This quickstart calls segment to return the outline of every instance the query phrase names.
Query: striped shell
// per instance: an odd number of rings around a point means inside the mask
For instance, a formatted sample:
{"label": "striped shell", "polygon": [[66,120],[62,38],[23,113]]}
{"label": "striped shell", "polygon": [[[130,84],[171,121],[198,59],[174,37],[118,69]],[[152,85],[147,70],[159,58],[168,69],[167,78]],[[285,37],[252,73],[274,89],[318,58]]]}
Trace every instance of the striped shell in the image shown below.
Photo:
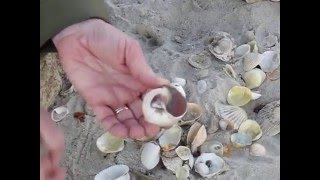
{"label": "striped shell", "polygon": [[241,124],[246,120],[248,119],[247,112],[246,114],[245,110],[240,107],[228,105],[220,103],[216,103],[215,107],[217,115],[221,117],[222,119],[230,121],[233,125],[234,130],[235,129],[238,129]]}
{"label": "striped shell", "polygon": [[245,71],[249,71],[249,70],[253,69],[261,63],[262,59],[262,58],[261,54],[257,53],[251,53],[247,54],[244,58],[243,63],[243,68]]}
{"label": "striped shell", "polygon": [[279,133],[280,133],[280,100],[279,100],[266,104],[257,114],[256,120],[260,125],[261,128],[264,135],[269,136],[273,136]]}

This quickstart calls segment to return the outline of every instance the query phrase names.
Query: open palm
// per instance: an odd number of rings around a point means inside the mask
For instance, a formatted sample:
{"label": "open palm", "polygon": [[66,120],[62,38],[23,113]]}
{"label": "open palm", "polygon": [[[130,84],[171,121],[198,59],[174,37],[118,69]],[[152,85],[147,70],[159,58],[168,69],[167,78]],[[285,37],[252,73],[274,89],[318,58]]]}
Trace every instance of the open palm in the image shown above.
{"label": "open palm", "polygon": [[[151,69],[147,64],[138,43],[114,27],[100,20],[93,19],[85,21],[67,28],[52,39],[58,51],[62,66],[68,77],[77,90],[85,99],[92,108],[106,130],[117,136],[123,137],[140,138],[146,136],[153,136],[160,130],[157,126],[150,124],[143,119],[142,109],[140,95],[148,89],[153,88],[168,83],[166,80],[156,77]],[[114,110],[126,106],[129,108],[116,114]]]}

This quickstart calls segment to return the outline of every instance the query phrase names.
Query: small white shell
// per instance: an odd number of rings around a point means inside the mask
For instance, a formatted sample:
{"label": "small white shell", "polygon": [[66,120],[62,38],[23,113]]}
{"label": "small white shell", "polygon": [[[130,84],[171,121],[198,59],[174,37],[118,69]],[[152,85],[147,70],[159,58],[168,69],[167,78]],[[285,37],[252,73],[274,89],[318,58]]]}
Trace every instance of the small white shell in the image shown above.
{"label": "small white shell", "polygon": [[237,132],[239,133],[235,133],[230,136],[230,140],[233,146],[237,148],[241,148],[252,144],[252,137],[250,135],[243,133]]}
{"label": "small white shell", "polygon": [[181,136],[183,131],[181,127],[176,124],[169,129],[165,130],[163,134],[161,135],[159,139],[159,143],[163,151],[168,151],[174,149],[179,143],[181,139]]}
{"label": "small white shell", "polygon": [[250,54],[250,45],[246,44],[244,44],[240,46],[235,49],[234,59],[241,59],[245,57],[249,52]]}
{"label": "small white shell", "polygon": [[243,63],[243,67],[244,71],[248,71],[255,68],[257,66],[261,63],[262,59],[262,58],[261,54],[257,53],[251,53],[247,54],[244,58]]}
{"label": "small white shell", "polygon": [[280,133],[280,100],[279,100],[266,104],[258,113],[256,119],[256,121],[260,124],[263,134],[267,136],[273,136],[279,133]]}
{"label": "small white shell", "polygon": [[62,106],[55,108],[51,113],[51,119],[56,122],[58,122],[62,120],[69,114],[69,110],[65,107],[63,106]]}
{"label": "small white shell", "polygon": [[186,85],[186,79],[181,78],[177,77],[175,78],[173,78],[172,81],[174,83],[176,83],[183,87]]}
{"label": "small white shell", "polygon": [[240,107],[236,106],[227,105],[220,103],[216,103],[215,106],[217,115],[223,119],[224,120],[231,122],[232,126],[233,124],[233,129],[238,129],[241,124],[246,120],[248,119],[247,112],[246,114],[245,110]]}
{"label": "small white shell", "polygon": [[219,126],[221,130],[227,130],[228,126],[230,123],[228,120],[221,119],[218,123],[219,123]]}
{"label": "small white shell", "polygon": [[201,145],[200,150],[201,153],[214,153],[219,156],[222,157],[223,155],[223,147],[222,143],[212,140],[214,141],[209,140],[211,141],[208,141]]}
{"label": "small white shell", "polygon": [[262,60],[259,65],[260,65],[262,71],[263,70],[265,72],[272,72],[278,68],[280,64],[280,55],[275,51],[265,51],[262,55]]}
{"label": "small white shell", "polygon": [[97,139],[96,144],[97,147],[101,152],[106,153],[113,153],[118,152],[123,150],[124,146],[124,141],[123,139],[113,135],[108,132],[106,132]]}
{"label": "small white shell", "polygon": [[190,169],[188,165],[184,165],[184,166],[177,168],[175,173],[177,180],[187,180],[190,174],[189,171]]}
{"label": "small white shell", "polygon": [[152,168],[156,167],[160,160],[160,146],[158,145],[154,142],[149,142],[145,144],[142,147],[141,157],[141,161],[144,167],[145,167],[149,170],[154,169]]}
{"label": "small white shell", "polygon": [[213,153],[203,153],[196,159],[195,164],[195,171],[201,175],[203,177],[210,178],[214,176],[215,175],[217,175],[223,171],[225,167],[225,163],[223,159]]}
{"label": "small white shell", "polygon": [[249,151],[250,155],[255,156],[265,156],[266,154],[266,150],[264,146],[260,144],[256,143],[255,143],[253,144],[252,144]]}
{"label": "small white shell", "polygon": [[238,130],[239,133],[244,133],[250,135],[252,137],[252,141],[255,141],[259,139],[262,135],[262,131],[259,124],[256,121],[248,119],[249,120],[244,121],[240,126]]}
{"label": "small white shell", "polygon": [[253,69],[247,72],[245,72],[243,78],[246,84],[246,88],[247,87],[250,89],[256,88],[260,86],[264,81],[266,78],[266,74],[260,69],[256,68],[254,69]]}
{"label": "small white shell", "polygon": [[189,156],[192,156],[191,152],[189,148],[185,146],[180,146],[176,148],[175,151],[178,156],[183,160],[187,160],[191,157]]}
{"label": "small white shell", "polygon": [[94,180],[107,180],[105,179],[112,180],[130,180],[129,167],[126,165],[113,165],[103,170],[97,174],[94,178]]}
{"label": "small white shell", "polygon": [[231,35],[225,32],[217,32],[217,33],[213,35],[213,39],[211,44],[208,45],[208,48],[211,53],[217,58],[225,62],[227,62],[234,57],[234,50],[236,46],[234,40]]}
{"label": "small white shell", "polygon": [[231,65],[227,64],[226,64],[223,70],[224,70],[227,75],[232,78],[236,78],[236,74],[234,70]]}

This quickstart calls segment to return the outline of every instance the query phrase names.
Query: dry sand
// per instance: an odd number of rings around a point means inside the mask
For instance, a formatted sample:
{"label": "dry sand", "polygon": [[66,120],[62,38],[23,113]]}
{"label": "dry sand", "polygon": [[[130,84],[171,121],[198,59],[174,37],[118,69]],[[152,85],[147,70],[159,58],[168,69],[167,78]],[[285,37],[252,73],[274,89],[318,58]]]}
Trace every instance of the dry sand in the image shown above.
{"label": "dry sand", "polygon": [[[280,50],[280,2],[263,1],[252,4],[248,4],[241,0],[203,0],[198,2],[204,2],[203,8],[195,7],[192,0],[107,0],[106,4],[112,23],[118,28],[139,41],[148,62],[156,73],[168,79],[179,77],[186,79],[187,83],[185,87],[187,94],[188,101],[200,104],[205,110],[201,122],[205,124],[209,132],[218,134],[217,120],[213,110],[213,102],[224,99],[228,86],[226,82],[230,81],[223,71],[225,63],[211,56],[212,64],[208,70],[201,70],[194,68],[188,64],[187,60],[189,56],[200,52],[207,51],[206,44],[213,32],[224,31],[230,34],[235,39],[237,46],[245,42],[244,33],[249,30],[254,30],[260,53],[271,48],[266,47],[271,45],[273,50]],[[96,148],[96,139],[104,132],[96,120],[87,111],[86,120],[82,123],[73,119],[73,117],[68,117],[56,124],[64,130],[66,147],[63,157],[62,165],[67,168],[67,180],[87,180],[91,179],[100,171],[114,164],[125,164],[129,166],[131,171],[147,175],[152,179],[176,179],[172,172],[158,166],[151,171],[147,171],[140,162],[139,144],[130,141],[126,142],[124,150],[118,153],[105,155]],[[224,157],[230,170],[220,175],[216,179],[241,180],[273,180],[280,179],[280,134],[273,137],[263,138],[258,141],[266,147],[267,153],[266,157],[254,157],[249,155],[247,148],[233,151],[231,157]],[[256,113],[252,110],[258,106],[280,99],[280,79],[273,81],[267,80],[257,89],[263,96],[257,100],[252,101],[244,107],[250,119],[255,119]],[[52,108],[64,105],[68,102],[69,108],[84,111],[85,102],[74,93],[67,96],[58,96]],[[242,61],[232,64],[237,74],[243,74]],[[200,80],[206,83],[206,88],[202,89],[203,93],[198,92],[197,85]],[[189,179],[203,179],[197,173],[192,172]],[[62,87],[65,88],[67,82],[65,81]],[[238,82],[243,81],[239,77]]]}

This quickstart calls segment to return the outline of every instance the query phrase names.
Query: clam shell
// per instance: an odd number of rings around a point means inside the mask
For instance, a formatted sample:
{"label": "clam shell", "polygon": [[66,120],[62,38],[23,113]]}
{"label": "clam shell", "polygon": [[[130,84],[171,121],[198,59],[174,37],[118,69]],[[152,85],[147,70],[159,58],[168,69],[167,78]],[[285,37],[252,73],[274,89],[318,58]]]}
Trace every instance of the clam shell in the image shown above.
{"label": "clam shell", "polygon": [[243,106],[247,104],[251,99],[252,97],[252,93],[250,89],[246,87],[242,86],[233,86],[229,91],[227,97],[227,101],[230,105],[237,106]]}
{"label": "clam shell", "polygon": [[257,66],[261,63],[262,59],[262,58],[261,54],[257,53],[251,53],[247,54],[244,58],[243,63],[243,67],[244,71],[248,71],[255,68]]}
{"label": "clam shell", "polygon": [[201,175],[202,177],[209,178],[214,177],[212,176],[217,175],[223,171],[225,167],[225,161],[220,157],[213,153],[203,153],[196,159],[195,164],[195,171]]}
{"label": "clam shell", "polygon": [[212,43],[208,45],[208,48],[211,53],[217,58],[225,62],[227,62],[234,57],[234,50],[236,46],[234,40],[231,35],[225,32],[217,32],[213,37]]}
{"label": "clam shell", "polygon": [[63,106],[62,106],[55,108],[51,113],[51,119],[56,122],[58,122],[62,120],[69,114],[69,110],[65,107]]}
{"label": "clam shell", "polygon": [[223,70],[224,70],[227,75],[232,78],[236,78],[236,74],[234,70],[231,65],[227,64],[226,64]]}
{"label": "clam shell", "polygon": [[251,41],[247,43],[250,47],[250,52],[253,53],[258,53],[258,47],[256,41]]}
{"label": "clam shell", "polygon": [[202,125],[199,129],[193,140],[191,144],[191,151],[194,152],[196,151],[198,147],[202,145],[205,141],[207,137],[207,134],[206,129],[204,125]]}
{"label": "clam shell", "polygon": [[181,139],[182,132],[183,132],[181,127],[176,124],[169,129],[165,130],[165,131],[159,139],[159,144],[161,147],[163,151],[168,151],[174,149],[179,143]]}
{"label": "clam shell", "polygon": [[193,168],[195,160],[194,155],[193,157],[192,153],[188,160],[188,164],[191,170]]}
{"label": "clam shell", "polygon": [[166,168],[174,173],[176,172],[178,168],[182,167],[183,163],[183,160],[181,158],[177,157],[171,158],[161,157],[161,159],[163,163]]}
{"label": "clam shell", "polygon": [[99,150],[104,153],[113,153],[118,152],[123,150],[124,146],[124,141],[123,139],[113,135],[111,133],[107,132],[106,132],[99,137],[96,142],[96,145]]}
{"label": "clam shell", "polygon": [[265,72],[272,72],[278,68],[280,64],[280,55],[275,51],[265,51],[262,55],[262,59],[259,65],[260,65],[262,71],[263,70]]}
{"label": "clam shell", "polygon": [[184,166],[177,168],[175,173],[177,180],[187,180],[190,174],[189,171],[190,169],[188,165],[184,165]]}
{"label": "clam shell", "polygon": [[279,133],[280,133],[280,100],[278,100],[267,104],[259,111],[257,115],[256,120],[260,125],[261,128],[264,135],[269,136],[273,136]]}
{"label": "clam shell", "polygon": [[262,131],[259,124],[256,121],[248,119],[249,120],[244,121],[240,126],[238,130],[239,133],[244,133],[250,135],[252,137],[252,141],[255,141],[259,139],[262,135]]}
{"label": "clam shell", "polygon": [[278,80],[280,77],[280,69],[279,68],[277,69],[272,72],[267,72],[266,74],[268,79],[272,81]]}
{"label": "clam shell", "polygon": [[194,139],[194,138],[196,135],[201,126],[202,125],[198,122],[195,122],[190,128],[187,135],[187,145],[191,145],[191,144]]}
{"label": "clam shell", "polygon": [[250,53],[250,45],[246,44],[244,44],[240,46],[235,49],[234,59],[241,59],[245,57],[246,55]]}
{"label": "clam shell", "polygon": [[188,147],[184,146],[180,146],[176,148],[175,151],[178,156],[183,160],[187,160],[191,157],[189,156],[192,156],[191,151]]}
{"label": "clam shell", "polygon": [[246,84],[246,88],[247,87],[250,89],[256,88],[260,86],[264,81],[266,78],[266,74],[260,69],[256,68],[254,69],[253,69],[247,72],[245,72],[243,78]]}
{"label": "clam shell", "polygon": [[203,53],[198,53],[200,54],[195,54],[190,56],[188,60],[189,64],[194,67],[200,69],[206,69],[210,67],[212,63],[210,57],[207,56]]}
{"label": "clam shell", "polygon": [[265,156],[266,154],[266,150],[264,146],[260,144],[256,143],[255,143],[253,144],[252,144],[249,151],[250,155],[255,156]]}
{"label": "clam shell", "polygon": [[235,133],[230,136],[230,140],[233,146],[237,148],[240,148],[251,145],[252,143],[252,137],[250,135],[243,133],[237,132],[239,133]]}
{"label": "clam shell", "polygon": [[113,165],[103,170],[97,174],[94,178],[94,180],[107,180],[105,179],[112,180],[130,180],[129,169],[130,168],[126,165]]}
{"label": "clam shell", "polygon": [[178,123],[180,125],[189,125],[193,123],[200,118],[202,114],[202,110],[201,106],[195,103],[187,103],[187,111],[186,113],[181,119]]}
{"label": "clam shell", "polygon": [[223,155],[223,148],[224,150],[222,143],[221,143],[217,141],[212,140],[208,141],[201,145],[200,150],[201,153],[214,153],[219,156],[222,157]]}
{"label": "clam shell", "polygon": [[142,146],[141,157],[141,161],[144,167],[145,167],[149,170],[154,169],[152,168],[156,167],[160,160],[160,146],[158,145],[154,142],[148,142]]}
{"label": "clam shell", "polygon": [[246,120],[248,119],[247,112],[246,114],[245,110],[237,106],[226,105],[221,103],[216,103],[215,106],[217,115],[223,119],[224,120],[226,120],[232,123],[233,127],[233,129],[238,129],[241,124]]}

